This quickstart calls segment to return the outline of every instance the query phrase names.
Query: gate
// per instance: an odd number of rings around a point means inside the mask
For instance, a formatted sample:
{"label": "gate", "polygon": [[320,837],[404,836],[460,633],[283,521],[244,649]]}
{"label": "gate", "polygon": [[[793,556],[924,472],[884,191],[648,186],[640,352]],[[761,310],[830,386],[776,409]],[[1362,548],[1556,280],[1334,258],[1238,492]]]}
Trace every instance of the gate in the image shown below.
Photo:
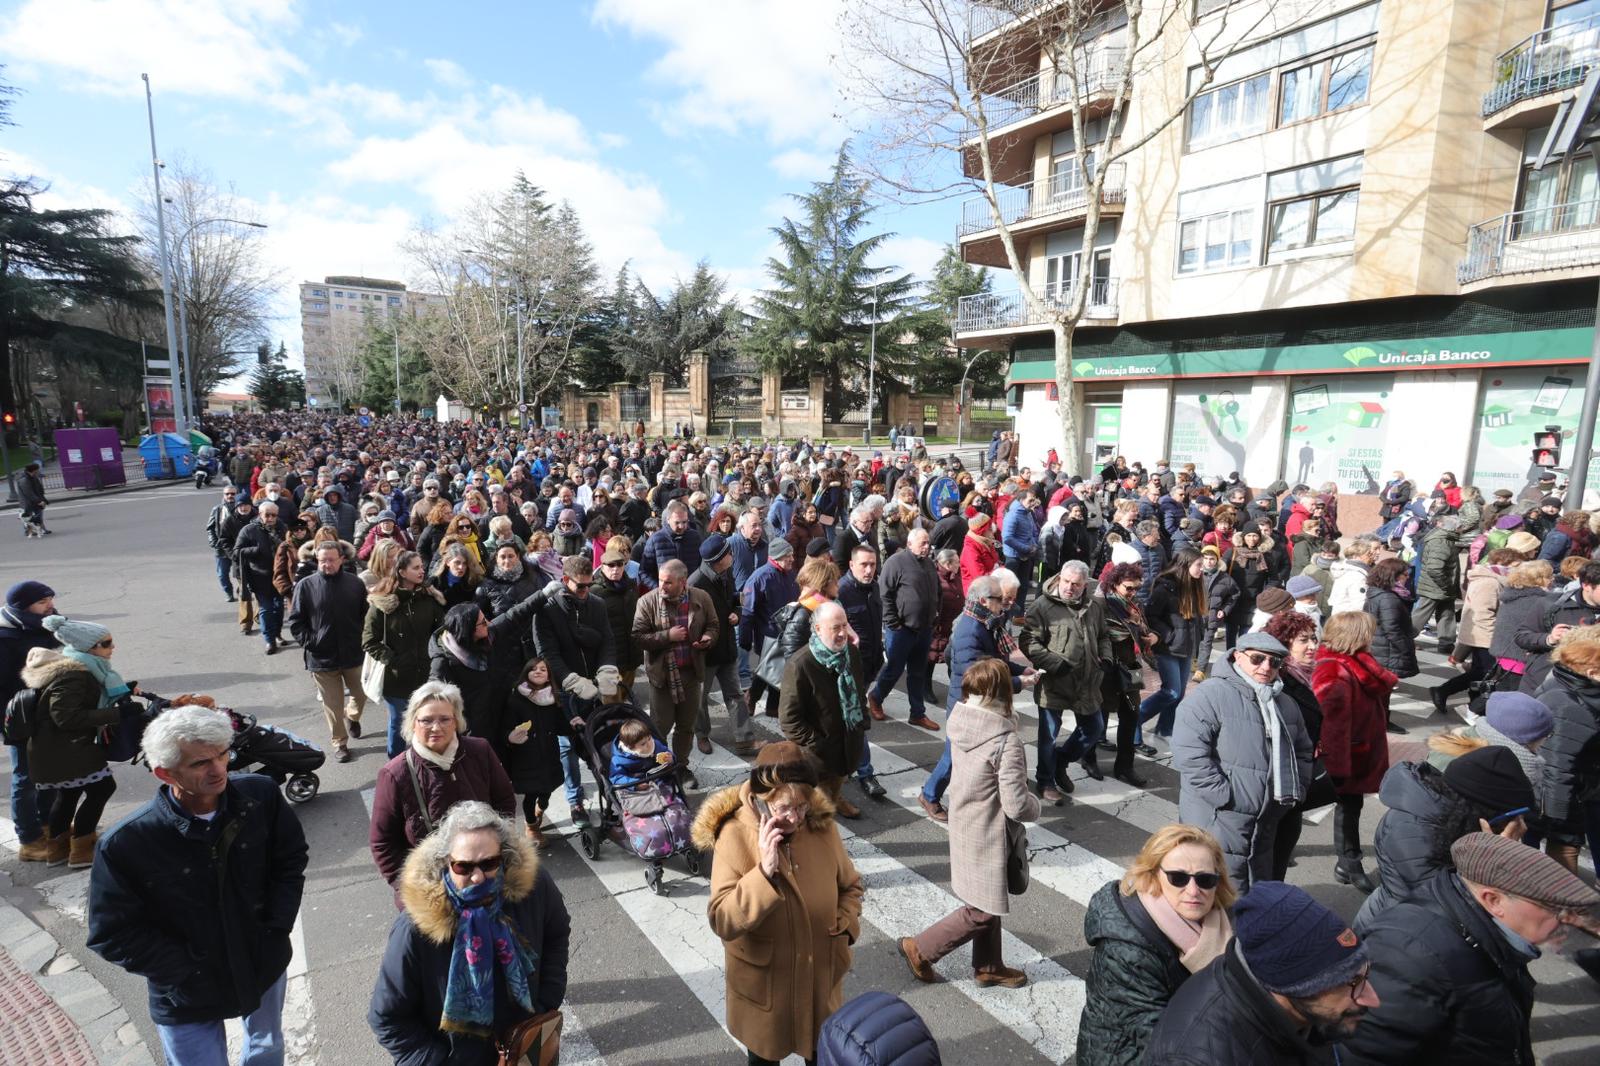
{"label": "gate", "polygon": [[630,427],[637,422],[649,422],[651,417],[650,402],[650,389],[644,386],[624,385],[620,391],[620,419],[625,427]]}
{"label": "gate", "polygon": [[762,368],[752,355],[721,355],[710,358],[708,365],[708,379],[711,413],[709,429],[719,429],[731,423],[735,433],[760,433]]}

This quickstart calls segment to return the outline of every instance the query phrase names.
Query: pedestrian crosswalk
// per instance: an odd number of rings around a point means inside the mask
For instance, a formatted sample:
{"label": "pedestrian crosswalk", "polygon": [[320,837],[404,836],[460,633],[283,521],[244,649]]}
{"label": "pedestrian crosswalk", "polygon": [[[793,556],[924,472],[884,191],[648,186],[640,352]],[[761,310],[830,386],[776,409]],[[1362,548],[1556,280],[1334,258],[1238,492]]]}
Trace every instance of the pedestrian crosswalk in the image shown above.
{"label": "pedestrian crosswalk", "polygon": [[[899,938],[915,934],[959,905],[949,886],[948,829],[925,816],[916,798],[943,738],[907,725],[905,698],[896,692],[886,704],[892,721],[875,724],[870,734],[872,761],[888,795],[874,804],[849,785],[850,798],[864,808],[861,819],[837,822],[845,847],[864,879],[863,929],[846,995],[877,986],[902,996],[924,1014],[954,1062],[996,1057],[1009,1063],[1067,1063],[1074,1053],[1089,955],[1082,938],[1083,910],[1099,887],[1117,878],[1150,832],[1177,819],[1177,777],[1162,759],[1138,761],[1150,787],[1140,790],[1110,778],[1096,782],[1072,766],[1076,788],[1065,807],[1046,806],[1038,823],[1028,827],[1033,885],[1004,922],[1004,956],[1030,978],[1023,989],[979,988],[973,979],[969,950],[960,950],[936,965],[943,983],[926,987],[913,980],[894,947]],[[649,954],[647,970],[663,973],[676,992],[655,993],[652,1006],[669,1005],[679,1029],[718,1051],[697,1056],[710,1064],[742,1061],[743,1051],[725,1027],[723,947],[707,922],[708,880],[688,873],[679,859],[667,865],[663,896],[649,890],[641,861],[605,841],[596,859],[585,856],[560,791],[550,801],[549,863],[574,914],[603,900],[603,920],[575,924],[562,1060],[591,1066],[659,1061],[619,1014],[598,959]],[[290,975],[289,1063],[320,1063],[325,1013],[313,1002],[314,976],[329,945],[302,942]],[[1327,828],[1308,827],[1290,877],[1348,916],[1362,900],[1355,890],[1332,883],[1332,845]],[[693,755],[691,765],[703,788],[690,796],[695,805],[712,790],[746,780],[752,762],[715,743],[710,755]],[[84,873],[44,877],[34,886],[56,910],[82,922]],[[1405,699],[1395,704],[1402,717],[1432,712],[1424,689],[1448,675],[1438,662],[1405,684]],[[1036,711],[1028,695],[1017,700],[1021,740],[1033,765]],[[780,738],[777,720],[759,715],[753,721],[764,740]],[[368,1058],[339,1055],[343,1063],[382,1062],[373,1043]],[[1368,840],[1380,814],[1373,803],[1363,825]],[[315,803],[299,811],[306,820],[321,817]],[[713,732],[720,740],[725,722],[716,715]],[[372,789],[360,793],[370,815]],[[1429,729],[1451,725],[1434,718]],[[583,769],[591,796],[596,786]]]}

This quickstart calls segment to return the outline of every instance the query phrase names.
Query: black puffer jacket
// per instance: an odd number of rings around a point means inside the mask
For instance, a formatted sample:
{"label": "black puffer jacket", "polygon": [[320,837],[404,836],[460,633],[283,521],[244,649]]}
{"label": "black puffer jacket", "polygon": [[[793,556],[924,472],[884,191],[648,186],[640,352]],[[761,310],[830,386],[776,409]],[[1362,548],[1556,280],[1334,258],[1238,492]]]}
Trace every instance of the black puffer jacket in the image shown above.
{"label": "black puffer jacket", "polygon": [[1600,683],[1557,664],[1538,691],[1538,697],[1554,716],[1554,730],[1539,751],[1545,761],[1542,781],[1533,782],[1540,799],[1540,807],[1549,835],[1568,843],[1581,843],[1585,826],[1583,804],[1600,796]]}
{"label": "black puffer jacket", "polygon": [[637,669],[642,664],[642,654],[632,640],[631,627],[639,596],[638,584],[625,574],[621,582],[613,583],[606,578],[603,570],[598,569],[593,572],[593,582],[589,597],[597,599],[603,604],[614,642],[618,670],[624,672]]}
{"label": "black puffer jacket", "polygon": [[1543,588],[1506,586],[1502,589],[1494,620],[1490,651],[1496,658],[1508,658],[1525,663],[1549,651],[1547,640],[1548,630],[1542,623],[1546,610],[1555,600],[1554,595]]}
{"label": "black puffer jacket", "polygon": [[1086,978],[1086,999],[1079,1027],[1075,1063],[1079,1066],[1139,1066],[1153,1030],[1173,995],[1189,976],[1174,945],[1161,933],[1138,898],[1122,896],[1118,881],[1109,881],[1092,896],[1084,919],[1084,936],[1093,952]]}
{"label": "black puffer jacket", "polygon": [[1141,1066],[1330,1066],[1341,1061],[1337,1045],[1311,1045],[1298,1033],[1288,1015],[1252,977],[1237,954],[1237,940],[1233,940],[1224,954],[1191,978],[1176,992],[1150,1037],[1150,1046]]}
{"label": "black puffer jacket", "polygon": [[1385,668],[1400,678],[1412,677],[1419,673],[1409,602],[1390,589],[1367,586],[1364,610],[1376,619],[1376,631],[1370,646],[1371,655]]}
{"label": "black puffer jacket", "polygon": [[[1594,624],[1600,617],[1600,609],[1589,604],[1582,596],[1582,587],[1578,586],[1562,592],[1547,603],[1542,616],[1531,620],[1537,627],[1537,632],[1526,628],[1519,631],[1518,641],[1524,647],[1530,647],[1547,635],[1555,625],[1566,625],[1576,627]],[[1546,643],[1541,643],[1536,654],[1529,655],[1528,667],[1520,691],[1532,694],[1543,684],[1551,669],[1551,647]]]}
{"label": "black puffer jacket", "polygon": [[548,583],[548,575],[536,568],[523,566],[520,572],[514,575],[498,569],[485,576],[474,594],[475,601],[486,617],[491,619],[503,613],[521,602]]}
{"label": "black puffer jacket", "polygon": [[603,665],[617,666],[617,643],[613,637],[605,605],[592,594],[579,601],[561,584],[552,581],[550,598],[537,610],[534,620],[534,631],[537,654],[547,660],[553,681],[560,689],[570,674],[594,681],[596,671]]}
{"label": "black puffer jacket", "polygon": [[1417,1066],[1531,1066],[1535,1062],[1529,1030],[1535,983],[1526,966],[1531,959],[1512,948],[1487,912],[1468,893],[1454,872],[1444,869],[1422,885],[1413,901],[1391,908],[1368,924],[1355,924],[1372,958],[1371,982],[1380,1001],[1346,1042],[1347,1062]]}
{"label": "black puffer jacket", "polygon": [[1450,865],[1449,849],[1464,816],[1464,805],[1444,781],[1443,773],[1428,763],[1399,762],[1390,767],[1379,786],[1379,798],[1386,810],[1378,824],[1373,842],[1381,886],[1363,902],[1356,924],[1370,923],[1390,907],[1411,897],[1429,877]]}

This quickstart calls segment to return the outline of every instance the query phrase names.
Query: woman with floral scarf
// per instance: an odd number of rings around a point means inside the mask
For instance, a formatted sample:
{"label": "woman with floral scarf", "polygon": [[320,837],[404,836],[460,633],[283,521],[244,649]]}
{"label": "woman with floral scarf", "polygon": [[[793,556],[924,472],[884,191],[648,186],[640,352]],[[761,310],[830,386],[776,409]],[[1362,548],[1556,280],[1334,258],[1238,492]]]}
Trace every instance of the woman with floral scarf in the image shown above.
{"label": "woman with floral scarf", "polygon": [[1099,586],[1105,605],[1104,616],[1112,641],[1114,669],[1103,671],[1101,686],[1102,708],[1108,723],[1114,712],[1117,724],[1116,742],[1101,740],[1101,749],[1116,752],[1112,777],[1135,787],[1145,787],[1146,780],[1134,771],[1134,743],[1145,668],[1155,669],[1153,650],[1158,641],[1156,634],[1149,628],[1136,598],[1143,581],[1143,569],[1139,563],[1112,564],[1102,575]]}
{"label": "woman with floral scarf", "polygon": [[379,1042],[395,1060],[489,1066],[498,1060],[494,1040],[522,1020],[560,1008],[566,992],[570,920],[558,887],[541,866],[533,846],[487,803],[468,801],[457,804],[408,857],[397,887],[403,910],[394,922],[369,1008],[368,1022]]}

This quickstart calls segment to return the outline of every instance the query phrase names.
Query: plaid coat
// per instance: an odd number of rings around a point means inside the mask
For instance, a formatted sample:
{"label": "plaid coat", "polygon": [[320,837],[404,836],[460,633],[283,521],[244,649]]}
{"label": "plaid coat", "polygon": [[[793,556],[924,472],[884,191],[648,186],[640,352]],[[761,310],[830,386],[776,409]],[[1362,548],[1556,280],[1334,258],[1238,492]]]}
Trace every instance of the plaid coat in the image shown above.
{"label": "plaid coat", "polygon": [[[952,747],[952,776],[945,800],[948,816],[953,891],[964,903],[995,916],[1009,913],[1006,871],[1007,848],[1005,818],[1031,823],[1040,817],[1040,802],[1028,788],[1026,759],[1014,716],[1003,712],[997,704],[964,701],[956,704],[946,724]],[[998,747],[1001,751],[997,766],[993,757]]]}

